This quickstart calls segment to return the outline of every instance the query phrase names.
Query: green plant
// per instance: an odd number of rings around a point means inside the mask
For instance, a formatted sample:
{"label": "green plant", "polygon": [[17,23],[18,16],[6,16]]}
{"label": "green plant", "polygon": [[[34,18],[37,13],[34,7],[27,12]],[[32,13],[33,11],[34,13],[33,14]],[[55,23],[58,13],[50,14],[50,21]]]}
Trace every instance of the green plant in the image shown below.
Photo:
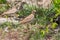
{"label": "green plant", "polygon": [[27,16],[32,12],[30,11],[35,10],[35,6],[25,4],[23,7],[23,9],[18,12],[19,16]]}
{"label": "green plant", "polygon": [[54,8],[56,12],[55,16],[56,18],[59,14],[60,16],[60,0],[53,0]]}
{"label": "green plant", "polygon": [[52,17],[50,21],[52,22],[52,27],[55,28],[58,24],[57,23],[53,23],[53,19],[58,17],[59,14],[60,16],[60,1],[58,0],[54,0],[52,1],[53,3],[54,8],[52,8],[56,11],[54,12],[55,14],[53,18]]}
{"label": "green plant", "polygon": [[0,0],[0,3],[6,3],[6,0]]}
{"label": "green plant", "polygon": [[10,7],[8,4],[1,4],[0,7],[0,13],[2,13],[8,10]]}
{"label": "green plant", "polygon": [[56,23],[52,23],[52,27],[53,29],[57,27],[59,25]]}

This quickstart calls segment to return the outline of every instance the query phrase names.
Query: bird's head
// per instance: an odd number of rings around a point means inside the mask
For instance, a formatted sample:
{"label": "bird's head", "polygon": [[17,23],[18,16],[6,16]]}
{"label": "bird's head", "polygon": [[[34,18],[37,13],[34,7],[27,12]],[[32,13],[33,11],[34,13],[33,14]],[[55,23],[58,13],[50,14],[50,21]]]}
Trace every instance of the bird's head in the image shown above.
{"label": "bird's head", "polygon": [[33,9],[32,14],[35,14],[36,12],[36,10],[34,10]]}

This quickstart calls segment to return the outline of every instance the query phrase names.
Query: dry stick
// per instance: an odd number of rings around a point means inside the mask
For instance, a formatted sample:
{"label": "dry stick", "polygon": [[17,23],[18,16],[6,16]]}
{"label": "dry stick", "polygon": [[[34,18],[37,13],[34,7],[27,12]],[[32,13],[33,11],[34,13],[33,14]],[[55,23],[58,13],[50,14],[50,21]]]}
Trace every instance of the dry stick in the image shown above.
{"label": "dry stick", "polygon": [[[15,20],[12,18],[10,19],[10,18],[0,18],[0,24],[6,23],[5,22],[11,22],[11,23],[16,24],[19,22],[17,20]],[[12,19],[12,20],[11,20]]]}

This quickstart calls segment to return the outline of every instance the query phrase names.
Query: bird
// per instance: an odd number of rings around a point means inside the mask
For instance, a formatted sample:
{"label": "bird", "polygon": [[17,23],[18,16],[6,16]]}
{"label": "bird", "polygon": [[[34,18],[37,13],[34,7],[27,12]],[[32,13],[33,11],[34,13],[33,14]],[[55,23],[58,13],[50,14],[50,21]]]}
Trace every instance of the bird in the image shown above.
{"label": "bird", "polygon": [[7,11],[1,14],[3,17],[3,15],[7,15],[14,14],[23,9],[24,4],[26,4],[26,2],[23,2],[16,4],[16,6],[12,7],[12,10],[11,8]]}
{"label": "bird", "polygon": [[31,14],[26,17],[21,21],[20,20],[20,24],[23,24],[31,22],[34,18],[34,16],[36,12],[36,10],[33,10],[31,13]]}
{"label": "bird", "polygon": [[1,14],[0,16],[5,18],[6,16],[10,18],[14,18],[14,19],[18,18],[19,14],[17,12],[23,9],[24,4],[27,4],[25,2],[21,2],[17,4],[15,4],[17,5],[11,8],[13,9],[10,9],[7,11]]}

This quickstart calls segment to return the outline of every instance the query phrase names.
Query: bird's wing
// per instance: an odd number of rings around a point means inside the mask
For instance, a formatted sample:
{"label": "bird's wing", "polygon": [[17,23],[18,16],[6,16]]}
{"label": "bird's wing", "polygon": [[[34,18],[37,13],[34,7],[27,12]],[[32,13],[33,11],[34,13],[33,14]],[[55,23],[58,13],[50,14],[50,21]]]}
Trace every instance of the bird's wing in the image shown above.
{"label": "bird's wing", "polygon": [[13,8],[9,10],[8,11],[3,13],[2,15],[14,13],[18,10],[15,8]]}
{"label": "bird's wing", "polygon": [[19,23],[25,23],[30,21],[33,20],[34,16],[33,14],[32,14],[28,16]]}

